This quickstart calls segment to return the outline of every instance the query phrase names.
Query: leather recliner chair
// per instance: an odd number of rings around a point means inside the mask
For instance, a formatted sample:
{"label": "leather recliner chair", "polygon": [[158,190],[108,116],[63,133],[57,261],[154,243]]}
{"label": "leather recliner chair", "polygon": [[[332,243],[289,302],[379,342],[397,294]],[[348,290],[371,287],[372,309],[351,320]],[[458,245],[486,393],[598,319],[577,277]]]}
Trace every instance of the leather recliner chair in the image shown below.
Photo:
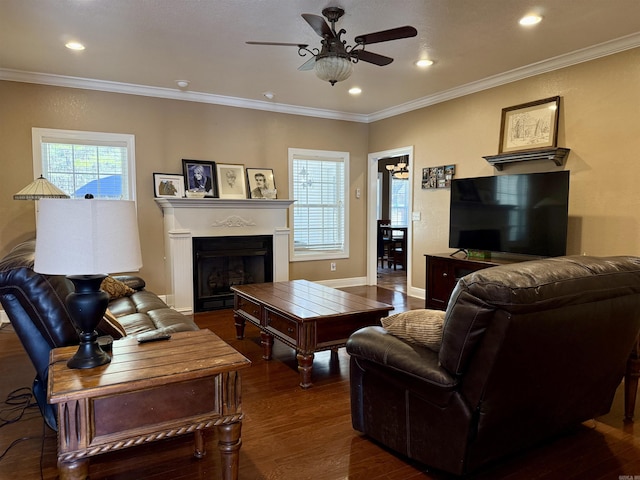
{"label": "leather recliner chair", "polygon": [[627,360],[640,330],[640,258],[630,257],[601,258],[578,256],[545,259],[494,267],[475,272],[459,280],[447,306],[439,352],[405,341],[376,326],[362,328],[351,336],[347,344],[350,362],[352,423],[355,429],[401,454],[437,469],[458,475],[468,473],[510,454],[532,446],[610,410],[614,395],[624,374]]}

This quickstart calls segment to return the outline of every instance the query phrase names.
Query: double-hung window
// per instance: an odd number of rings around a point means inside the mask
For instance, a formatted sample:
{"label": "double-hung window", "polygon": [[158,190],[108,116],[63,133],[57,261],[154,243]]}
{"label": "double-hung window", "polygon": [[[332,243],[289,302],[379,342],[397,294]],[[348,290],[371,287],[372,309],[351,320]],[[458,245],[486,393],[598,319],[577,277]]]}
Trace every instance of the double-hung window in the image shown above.
{"label": "double-hung window", "polygon": [[81,198],[90,193],[94,198],[135,200],[135,144],[134,135],[38,128],[32,128],[32,138],[34,173],[36,177],[41,174],[49,181],[73,198]]}
{"label": "double-hung window", "polygon": [[294,202],[291,209],[290,224],[293,234],[291,261],[345,258],[349,256],[348,214],[349,152],[321,151],[290,148],[289,153],[289,188]]}

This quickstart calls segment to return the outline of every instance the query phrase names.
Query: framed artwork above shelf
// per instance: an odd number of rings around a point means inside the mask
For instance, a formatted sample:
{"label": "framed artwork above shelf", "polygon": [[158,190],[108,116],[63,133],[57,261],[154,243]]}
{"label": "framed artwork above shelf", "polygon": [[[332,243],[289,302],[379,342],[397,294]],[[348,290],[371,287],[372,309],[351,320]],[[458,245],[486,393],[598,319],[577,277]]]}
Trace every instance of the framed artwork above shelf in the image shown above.
{"label": "framed artwork above shelf", "polygon": [[503,170],[504,165],[525,161],[542,160],[549,160],[554,162],[558,166],[562,166],[570,151],[568,148],[553,147],[533,150],[505,153],[489,156],[482,156],[486,161],[495,167],[499,171]]}

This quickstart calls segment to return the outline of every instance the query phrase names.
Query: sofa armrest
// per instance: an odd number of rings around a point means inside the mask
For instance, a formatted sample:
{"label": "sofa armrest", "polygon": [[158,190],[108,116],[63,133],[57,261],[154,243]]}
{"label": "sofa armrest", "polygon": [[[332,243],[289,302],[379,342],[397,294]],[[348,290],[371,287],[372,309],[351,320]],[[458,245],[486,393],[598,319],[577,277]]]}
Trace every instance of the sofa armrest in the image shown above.
{"label": "sofa armrest", "polygon": [[438,359],[438,353],[420,345],[409,343],[388,333],[384,328],[376,326],[369,326],[358,330],[351,335],[347,342],[346,349],[351,356],[363,359],[413,377],[421,381],[443,390],[452,391],[456,389],[459,381],[446,370],[440,366]]}
{"label": "sofa armrest", "polygon": [[112,277],[124,283],[129,287],[137,291],[143,290],[146,286],[146,282],[140,277],[132,275],[115,275]]}

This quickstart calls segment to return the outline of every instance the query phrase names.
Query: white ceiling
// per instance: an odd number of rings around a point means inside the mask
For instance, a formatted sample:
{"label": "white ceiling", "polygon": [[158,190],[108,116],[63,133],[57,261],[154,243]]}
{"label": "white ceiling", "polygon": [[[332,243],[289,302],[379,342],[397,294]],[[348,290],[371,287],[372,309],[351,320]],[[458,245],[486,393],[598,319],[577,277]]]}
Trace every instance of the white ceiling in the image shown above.
{"label": "white ceiling", "polygon": [[[0,0],[0,79],[78,86],[277,110],[350,118],[366,121],[455,96],[561,66],[640,45],[640,0],[331,0],[61,0]],[[305,13],[319,14],[325,6],[340,6],[347,11],[336,26],[347,30],[343,38],[352,45],[354,36],[411,24],[419,31],[416,37],[368,46],[368,50],[395,58],[389,66],[381,67],[362,62],[355,65],[353,76],[333,86],[318,79],[313,72],[296,70],[306,59],[298,56],[296,47],[258,46],[244,44],[247,40],[301,43],[319,47],[320,39],[299,14]],[[543,20],[538,26],[522,28],[517,19],[530,12],[542,13]],[[67,40],[78,40],[87,46],[83,52],[72,52],[63,46]],[[436,64],[423,71],[413,64],[422,57],[431,58]],[[187,91],[180,91],[174,82],[180,78],[191,81]],[[346,91],[355,85],[364,91],[355,98]],[[269,91],[276,95],[270,102],[263,93]]]}

